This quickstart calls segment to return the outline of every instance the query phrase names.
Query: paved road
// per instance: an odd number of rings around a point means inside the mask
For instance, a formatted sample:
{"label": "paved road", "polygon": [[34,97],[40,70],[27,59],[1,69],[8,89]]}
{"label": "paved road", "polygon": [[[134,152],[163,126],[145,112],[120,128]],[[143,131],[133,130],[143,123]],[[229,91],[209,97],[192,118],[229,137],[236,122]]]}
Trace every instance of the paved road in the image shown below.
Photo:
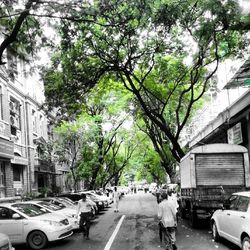
{"label": "paved road", "polygon": [[[90,240],[83,239],[82,235],[80,233],[76,233],[69,238],[59,242],[49,244],[46,249],[49,250],[78,250],[82,249],[95,250],[160,250],[165,248],[160,243],[158,235],[158,230],[156,214],[157,208],[157,204],[155,198],[152,194],[146,194],[138,192],[137,194],[127,195],[121,200],[119,213],[114,213],[113,207],[108,209],[92,223],[90,233]],[[179,222],[177,234],[177,242],[178,250],[212,250],[216,249],[223,250],[238,250],[240,249],[226,241],[215,243],[212,239],[210,230],[207,222],[202,222],[198,229],[191,229],[186,220],[180,220]],[[27,246],[21,245],[23,246],[16,246],[16,250],[28,250]],[[113,235],[115,231],[117,235]]]}

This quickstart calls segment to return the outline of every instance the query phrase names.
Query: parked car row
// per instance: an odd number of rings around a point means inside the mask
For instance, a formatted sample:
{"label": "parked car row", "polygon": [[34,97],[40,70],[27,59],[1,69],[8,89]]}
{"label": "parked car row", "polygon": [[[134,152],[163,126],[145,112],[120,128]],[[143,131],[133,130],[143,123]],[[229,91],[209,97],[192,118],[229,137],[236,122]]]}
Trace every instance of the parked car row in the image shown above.
{"label": "parked car row", "polygon": [[73,234],[73,228],[68,219],[65,215],[61,215],[53,213],[46,209],[38,205],[33,203],[23,202],[16,202],[14,203],[4,203],[0,204],[0,232],[4,233],[8,235],[12,244],[26,243],[33,249],[40,249],[46,246],[48,241],[54,241],[58,240],[63,239]]}
{"label": "parked car row", "polygon": [[[89,202],[92,206],[92,218],[94,219],[97,214],[102,210],[110,206],[112,202],[112,195],[108,196],[100,192],[90,191],[85,191],[83,192],[62,194],[58,197],[52,197],[40,198],[32,200],[8,202],[0,203],[0,232],[6,234],[5,239],[3,243],[0,240],[0,249],[13,250],[10,241],[13,245],[26,243],[31,249],[41,249],[45,247],[48,242],[64,239],[72,235],[74,230],[79,229],[79,219],[76,215],[77,207],[77,203],[81,198],[81,194],[85,193]],[[1,248],[1,243],[3,244],[4,248]]]}

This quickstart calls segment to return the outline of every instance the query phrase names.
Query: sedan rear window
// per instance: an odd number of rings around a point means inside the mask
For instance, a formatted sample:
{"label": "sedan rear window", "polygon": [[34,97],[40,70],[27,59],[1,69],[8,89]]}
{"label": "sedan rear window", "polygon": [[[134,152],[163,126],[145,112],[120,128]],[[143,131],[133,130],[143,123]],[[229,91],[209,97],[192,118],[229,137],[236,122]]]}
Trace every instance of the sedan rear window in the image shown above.
{"label": "sedan rear window", "polygon": [[33,204],[15,204],[11,206],[14,207],[19,211],[30,217],[33,217],[48,213],[49,213],[49,212],[38,206]]}

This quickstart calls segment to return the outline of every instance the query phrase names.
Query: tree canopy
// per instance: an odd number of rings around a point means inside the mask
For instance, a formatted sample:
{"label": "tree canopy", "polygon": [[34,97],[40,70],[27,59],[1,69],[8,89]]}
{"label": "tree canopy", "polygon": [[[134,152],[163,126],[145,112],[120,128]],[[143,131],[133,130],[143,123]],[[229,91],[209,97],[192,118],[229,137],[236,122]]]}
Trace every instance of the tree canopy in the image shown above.
{"label": "tree canopy", "polygon": [[[117,170],[117,165],[123,166],[125,151],[129,157],[129,144],[124,145],[118,155],[117,150],[123,138],[118,136],[115,132],[121,125],[113,123],[113,134],[105,135],[101,125],[106,118],[107,114],[114,113],[122,106],[126,112],[132,112],[135,118],[140,120],[138,124],[150,139],[155,151],[159,154],[161,165],[171,177],[175,176],[173,161],[179,161],[184,155],[184,151],[180,144],[180,133],[188,122],[194,111],[200,104],[201,99],[208,88],[220,62],[225,58],[242,56],[242,52],[248,44],[245,34],[249,29],[250,20],[249,15],[242,15],[238,2],[233,0],[189,0],[185,1],[177,0],[132,0],[60,1],[27,0],[24,5],[11,4],[6,0],[1,3],[0,24],[4,34],[0,49],[0,64],[4,64],[3,53],[8,47],[17,54],[25,58],[42,45],[48,45],[56,49],[49,66],[43,67],[43,78],[48,106],[52,109],[56,107],[59,115],[63,117],[73,114],[79,115],[83,111],[92,119],[97,148],[95,155],[95,149],[85,148],[85,155],[92,156],[88,165],[99,163],[90,170],[96,169],[96,173],[92,172],[92,187],[96,181],[96,177],[100,183],[108,178],[102,170],[105,158],[110,160],[115,155],[117,156],[110,166]],[[52,27],[60,42],[52,44],[43,27]],[[112,91],[119,89],[123,93],[119,97],[112,95]],[[93,90],[99,94],[97,103]],[[123,97],[127,104],[127,108],[122,104]],[[112,104],[107,106],[109,98]],[[98,177],[99,170],[102,174]],[[78,163],[83,167],[84,163]],[[129,98],[127,93],[132,94]],[[106,145],[109,150],[105,150]],[[84,176],[84,171],[80,173]]]}
{"label": "tree canopy", "polygon": [[193,109],[208,88],[210,80],[214,75],[221,60],[230,56],[236,56],[245,44],[240,32],[233,29],[240,16],[239,6],[233,1],[227,1],[223,4],[219,1],[214,0],[200,1],[133,1],[129,0],[125,1],[114,0],[112,1],[95,1],[90,7],[91,13],[96,12],[95,22],[91,23],[82,22],[78,23],[63,22],[60,29],[61,35],[61,43],[57,53],[54,57],[52,67],[48,69],[44,79],[49,105],[60,107],[62,111],[78,108],[86,93],[95,85],[105,77],[112,78],[119,82],[123,83],[124,87],[133,94],[142,112],[162,134],[165,140],[169,142],[172,155],[178,161],[185,155],[179,143],[180,132],[187,123]]}

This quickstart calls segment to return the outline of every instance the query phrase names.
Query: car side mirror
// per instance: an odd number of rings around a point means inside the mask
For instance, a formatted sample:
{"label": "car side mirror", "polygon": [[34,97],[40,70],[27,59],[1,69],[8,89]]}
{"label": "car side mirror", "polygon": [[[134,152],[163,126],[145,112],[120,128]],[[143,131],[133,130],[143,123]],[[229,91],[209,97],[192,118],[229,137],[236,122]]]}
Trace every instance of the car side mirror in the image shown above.
{"label": "car side mirror", "polygon": [[18,220],[16,219],[21,219],[21,217],[18,213],[14,213],[12,216],[12,218]]}

